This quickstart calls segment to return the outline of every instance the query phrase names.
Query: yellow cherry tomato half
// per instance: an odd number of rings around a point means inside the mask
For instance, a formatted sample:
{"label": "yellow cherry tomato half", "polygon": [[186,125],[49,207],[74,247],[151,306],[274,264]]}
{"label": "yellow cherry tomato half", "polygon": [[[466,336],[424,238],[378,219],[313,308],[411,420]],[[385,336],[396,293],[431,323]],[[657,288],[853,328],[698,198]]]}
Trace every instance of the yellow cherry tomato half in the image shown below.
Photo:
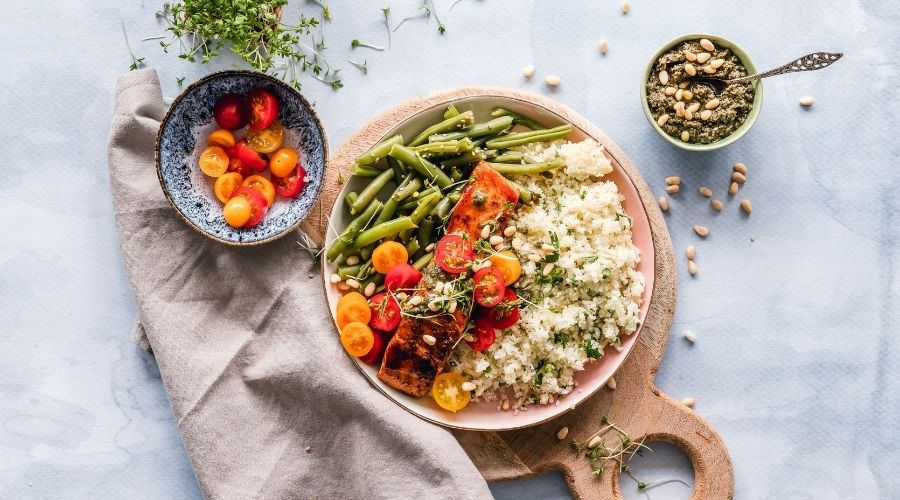
{"label": "yellow cherry tomato half", "polygon": [[271,181],[259,175],[250,175],[243,181],[242,186],[256,188],[266,199],[270,207],[274,203],[276,194],[274,186]]}
{"label": "yellow cherry tomato half", "polygon": [[249,129],[246,136],[246,140],[250,148],[260,153],[271,153],[277,150],[282,146],[284,138],[283,128],[280,122],[276,121],[267,128],[260,130]]}
{"label": "yellow cherry tomato half", "polygon": [[217,146],[209,146],[201,154],[199,158],[199,167],[203,173],[211,177],[217,178],[226,173],[229,163],[229,158],[225,150]]}
{"label": "yellow cherry tomato half", "polygon": [[213,132],[207,137],[207,146],[217,146],[225,149],[234,147],[236,141],[234,135],[229,130],[220,129]]}
{"label": "yellow cherry tomato half", "polygon": [[364,323],[360,322],[352,322],[341,328],[340,338],[342,345],[348,353],[355,357],[363,356],[369,353],[374,344],[374,334],[370,328]]}
{"label": "yellow cherry tomato half", "polygon": [[223,209],[223,214],[226,221],[230,226],[238,228],[244,226],[250,219],[252,215],[252,209],[249,201],[245,198],[241,196],[236,196],[227,201]]}
{"label": "yellow cherry tomato half", "polygon": [[368,324],[371,319],[372,313],[368,303],[365,299],[361,300],[352,299],[347,301],[340,301],[337,308],[336,320],[338,327],[342,329],[347,325],[354,322]]}
{"label": "yellow cherry tomato half", "polygon": [[216,197],[223,203],[227,203],[231,198],[234,191],[239,187],[243,181],[243,177],[238,172],[227,172],[216,179],[214,186],[214,192]]}
{"label": "yellow cherry tomato half", "polygon": [[437,404],[444,409],[453,412],[459,411],[467,406],[471,399],[471,395],[469,391],[463,390],[462,385],[468,380],[460,374],[455,372],[446,372],[437,376],[432,387],[432,395]]}
{"label": "yellow cherry tomato half", "polygon": [[272,155],[269,162],[269,166],[273,175],[277,177],[286,177],[293,172],[299,160],[297,151],[291,148],[281,148]]}
{"label": "yellow cherry tomato half", "polygon": [[397,265],[407,263],[408,259],[408,253],[406,247],[399,242],[391,241],[387,241],[375,248],[372,255],[372,264],[375,270],[382,274],[387,274],[391,269]]}
{"label": "yellow cherry tomato half", "polygon": [[517,256],[511,251],[505,250],[492,255],[490,258],[492,265],[500,271],[504,277],[505,285],[510,285],[516,281],[520,276],[522,271],[521,263]]}

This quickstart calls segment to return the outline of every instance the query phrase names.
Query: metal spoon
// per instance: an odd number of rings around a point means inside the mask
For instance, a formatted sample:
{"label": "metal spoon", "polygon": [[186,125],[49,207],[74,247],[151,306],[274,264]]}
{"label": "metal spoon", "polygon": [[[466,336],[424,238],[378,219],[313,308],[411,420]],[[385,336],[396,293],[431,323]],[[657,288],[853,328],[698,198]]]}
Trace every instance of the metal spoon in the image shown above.
{"label": "metal spoon", "polygon": [[716,95],[720,95],[728,85],[735,83],[748,82],[772,76],[796,72],[818,70],[828,67],[842,57],[843,53],[816,52],[801,57],[787,64],[765,72],[747,76],[727,80],[708,76],[698,76],[691,80],[693,84],[700,84],[709,86]]}

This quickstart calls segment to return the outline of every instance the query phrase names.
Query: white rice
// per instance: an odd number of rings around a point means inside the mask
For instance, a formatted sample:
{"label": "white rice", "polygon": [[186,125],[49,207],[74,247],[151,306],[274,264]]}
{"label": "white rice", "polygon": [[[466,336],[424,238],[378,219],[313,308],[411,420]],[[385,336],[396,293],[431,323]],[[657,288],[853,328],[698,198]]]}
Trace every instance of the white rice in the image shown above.
{"label": "white rice", "polygon": [[[514,286],[519,295],[534,302],[520,310],[520,320],[510,328],[498,332],[495,344],[479,354],[461,343],[451,359],[452,369],[465,375],[476,385],[475,400],[515,398],[513,407],[551,403],[574,389],[574,373],[602,355],[604,346],[619,346],[622,336],[632,333],[639,327],[638,313],[645,280],[635,268],[640,259],[639,250],[632,244],[631,221],[621,206],[622,197],[613,182],[601,180],[612,168],[600,145],[591,139],[577,143],[558,141],[529,148],[523,151],[537,161],[546,161],[558,156],[566,160],[567,166],[548,177],[537,175],[519,176],[517,180],[542,197],[535,205],[520,205],[514,218],[518,229],[510,243],[523,264],[523,274]],[[535,253],[546,260],[547,252],[542,250],[542,245],[551,243],[551,231],[558,236],[559,257],[554,266],[560,273],[557,284],[541,283],[546,262],[534,262],[527,257]]]}

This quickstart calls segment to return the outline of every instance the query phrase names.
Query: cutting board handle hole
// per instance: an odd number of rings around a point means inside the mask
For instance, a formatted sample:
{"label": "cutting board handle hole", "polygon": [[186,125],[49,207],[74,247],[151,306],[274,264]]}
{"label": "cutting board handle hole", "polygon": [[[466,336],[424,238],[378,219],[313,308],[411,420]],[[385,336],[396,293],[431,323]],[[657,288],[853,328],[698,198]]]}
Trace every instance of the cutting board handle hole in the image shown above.
{"label": "cutting board handle hole", "polygon": [[[674,500],[690,498],[694,482],[694,471],[690,459],[683,450],[674,444],[662,441],[644,442],[652,451],[644,449],[630,460],[629,467],[632,477],[627,474],[620,474],[619,479],[620,490],[625,500],[647,500],[646,491],[651,499],[670,499]],[[637,481],[650,484],[658,481],[658,483],[642,490],[638,486]],[[677,481],[663,482],[672,479],[682,481],[689,486]]]}

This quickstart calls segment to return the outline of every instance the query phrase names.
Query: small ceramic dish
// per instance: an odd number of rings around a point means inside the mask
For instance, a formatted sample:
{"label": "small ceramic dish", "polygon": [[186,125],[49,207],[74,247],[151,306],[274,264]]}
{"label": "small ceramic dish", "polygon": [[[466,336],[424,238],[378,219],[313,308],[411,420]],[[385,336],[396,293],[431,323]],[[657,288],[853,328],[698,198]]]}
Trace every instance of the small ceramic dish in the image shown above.
{"label": "small ceramic dish", "polygon": [[[156,163],[159,180],[166,197],[187,224],[200,233],[222,243],[237,246],[254,245],[272,241],[296,229],[311,209],[321,192],[328,153],[327,139],[322,126],[311,105],[299,92],[274,77],[253,71],[224,71],[209,75],[188,86],[171,104],[160,126],[156,144]],[[301,164],[306,171],[307,180],[302,192],[294,199],[277,198],[260,224],[250,228],[233,228],[226,223],[222,214],[222,204],[213,193],[214,179],[203,175],[198,166],[198,159],[206,144],[205,137],[218,128],[213,116],[215,102],[222,95],[228,93],[248,94],[252,89],[258,87],[271,91],[280,102],[279,118],[285,129],[285,146],[298,149]]]}
{"label": "small ceramic dish", "polygon": [[667,134],[658,124],[656,120],[652,115],[647,98],[647,83],[657,60],[665,53],[682,42],[707,38],[716,45],[730,49],[740,60],[749,74],[757,73],[757,68],[745,51],[732,41],[719,36],[707,34],[687,34],[676,38],[663,45],[650,59],[641,77],[640,90],[641,103],[645,115],[652,128],[664,139],[679,148],[692,151],[711,151],[728,145],[736,141],[746,134],[753,125],[758,117],[763,101],[763,90],[761,81],[757,80],[752,83],[755,91],[751,109],[744,121],[736,130],[729,135],[717,141],[708,144],[684,142]]}

